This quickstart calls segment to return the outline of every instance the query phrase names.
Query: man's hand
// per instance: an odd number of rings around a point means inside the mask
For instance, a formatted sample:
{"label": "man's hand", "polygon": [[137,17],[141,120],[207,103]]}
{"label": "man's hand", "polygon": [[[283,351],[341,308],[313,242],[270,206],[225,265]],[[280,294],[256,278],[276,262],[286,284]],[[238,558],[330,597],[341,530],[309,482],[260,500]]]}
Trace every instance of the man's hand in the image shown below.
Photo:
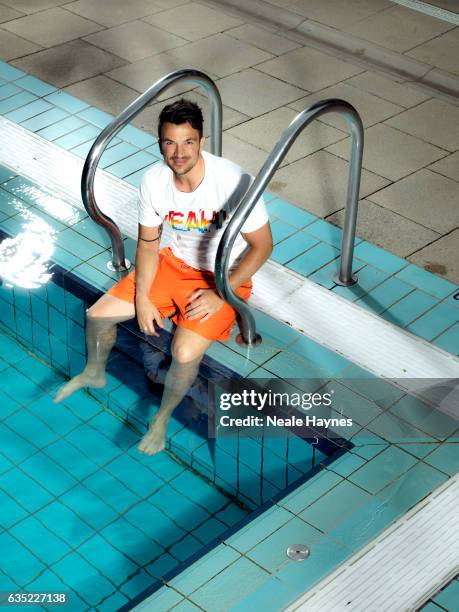
{"label": "man's hand", "polygon": [[215,291],[211,289],[198,289],[191,294],[186,309],[186,318],[189,320],[200,319],[200,322],[203,323],[222,308],[225,303]]}
{"label": "man's hand", "polygon": [[150,300],[148,297],[140,296],[136,296],[136,312],[138,324],[141,331],[147,334],[155,336],[159,335],[155,329],[154,322],[161,328],[165,328],[161,316],[158,310]]}

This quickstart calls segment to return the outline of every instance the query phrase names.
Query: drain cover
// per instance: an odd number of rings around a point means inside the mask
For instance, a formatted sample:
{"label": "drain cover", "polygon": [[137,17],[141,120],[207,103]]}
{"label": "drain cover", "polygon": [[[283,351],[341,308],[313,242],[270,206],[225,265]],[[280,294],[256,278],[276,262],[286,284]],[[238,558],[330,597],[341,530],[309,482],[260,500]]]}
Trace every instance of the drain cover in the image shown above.
{"label": "drain cover", "polygon": [[309,557],[310,553],[310,549],[306,545],[302,544],[295,544],[287,547],[287,556],[293,560],[302,561]]}

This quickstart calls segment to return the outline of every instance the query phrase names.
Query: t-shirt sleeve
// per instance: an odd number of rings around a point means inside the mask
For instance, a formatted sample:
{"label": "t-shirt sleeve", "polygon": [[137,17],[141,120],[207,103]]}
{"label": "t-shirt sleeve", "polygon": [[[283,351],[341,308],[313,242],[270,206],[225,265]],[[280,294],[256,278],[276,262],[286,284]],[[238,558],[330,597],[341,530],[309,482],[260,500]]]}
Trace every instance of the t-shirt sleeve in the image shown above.
{"label": "t-shirt sleeve", "polygon": [[151,179],[147,173],[143,177],[138,192],[138,220],[140,224],[149,227],[156,227],[162,224],[163,220],[153,205],[151,197]]}
{"label": "t-shirt sleeve", "polygon": [[263,196],[261,196],[247,219],[241,229],[241,233],[249,233],[254,231],[258,229],[264,225],[269,221],[269,218],[265,202]]}

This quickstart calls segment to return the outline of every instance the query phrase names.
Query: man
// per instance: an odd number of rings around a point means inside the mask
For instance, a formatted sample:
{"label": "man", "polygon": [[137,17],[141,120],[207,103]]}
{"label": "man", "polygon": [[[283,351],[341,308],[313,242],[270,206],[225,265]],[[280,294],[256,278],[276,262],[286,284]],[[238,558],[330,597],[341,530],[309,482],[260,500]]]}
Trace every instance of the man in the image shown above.
{"label": "man", "polygon": [[[195,103],[182,99],[165,107],[159,116],[158,137],[164,161],[152,166],[144,175],[139,191],[139,227],[135,269],[112,288],[87,311],[87,334],[88,362],[83,372],[69,381],[57,394],[55,401],[60,401],[81,387],[101,388],[105,385],[105,369],[109,354],[116,341],[116,323],[136,317],[140,328],[145,334],[158,335],[154,325],[163,328],[162,317],[171,317],[177,326],[172,343],[172,363],[166,376],[161,405],[139,445],[139,450],[148,454],[156,453],[164,449],[168,419],[196,378],[201,358],[213,341],[228,339],[236,314],[233,308],[221,299],[217,292],[213,273],[217,248],[226,224],[236,208],[247,185],[247,175],[234,163],[204,152],[203,119],[201,110]],[[245,223],[233,247],[230,271],[230,284],[240,297],[247,299],[251,291],[251,277],[268,258],[272,250],[272,239],[265,204],[260,200]],[[163,221],[171,225],[173,238],[171,247],[160,251],[159,246]]]}

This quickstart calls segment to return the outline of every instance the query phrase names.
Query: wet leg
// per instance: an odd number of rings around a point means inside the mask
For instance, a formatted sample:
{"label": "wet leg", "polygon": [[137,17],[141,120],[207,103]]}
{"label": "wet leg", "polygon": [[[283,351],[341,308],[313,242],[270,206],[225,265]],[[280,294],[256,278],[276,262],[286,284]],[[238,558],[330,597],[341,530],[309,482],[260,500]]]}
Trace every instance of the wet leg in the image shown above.
{"label": "wet leg", "polygon": [[135,316],[134,305],[127,302],[106,294],[99,299],[87,312],[86,335],[88,358],[86,366],[82,372],[68,381],[58,392],[55,397],[54,402],[59,402],[82,387],[99,388],[104,387],[106,383],[105,370],[110,353],[116,341],[117,323],[131,319]]}
{"label": "wet leg", "polygon": [[167,427],[171,414],[185,396],[196,378],[202,357],[213,341],[207,339],[187,329],[179,327],[175,334],[172,347],[172,362],[165,379],[164,390],[160,407],[149,426],[148,430],[142,439],[138,447],[139,451],[152,455],[157,453],[165,448]]}

